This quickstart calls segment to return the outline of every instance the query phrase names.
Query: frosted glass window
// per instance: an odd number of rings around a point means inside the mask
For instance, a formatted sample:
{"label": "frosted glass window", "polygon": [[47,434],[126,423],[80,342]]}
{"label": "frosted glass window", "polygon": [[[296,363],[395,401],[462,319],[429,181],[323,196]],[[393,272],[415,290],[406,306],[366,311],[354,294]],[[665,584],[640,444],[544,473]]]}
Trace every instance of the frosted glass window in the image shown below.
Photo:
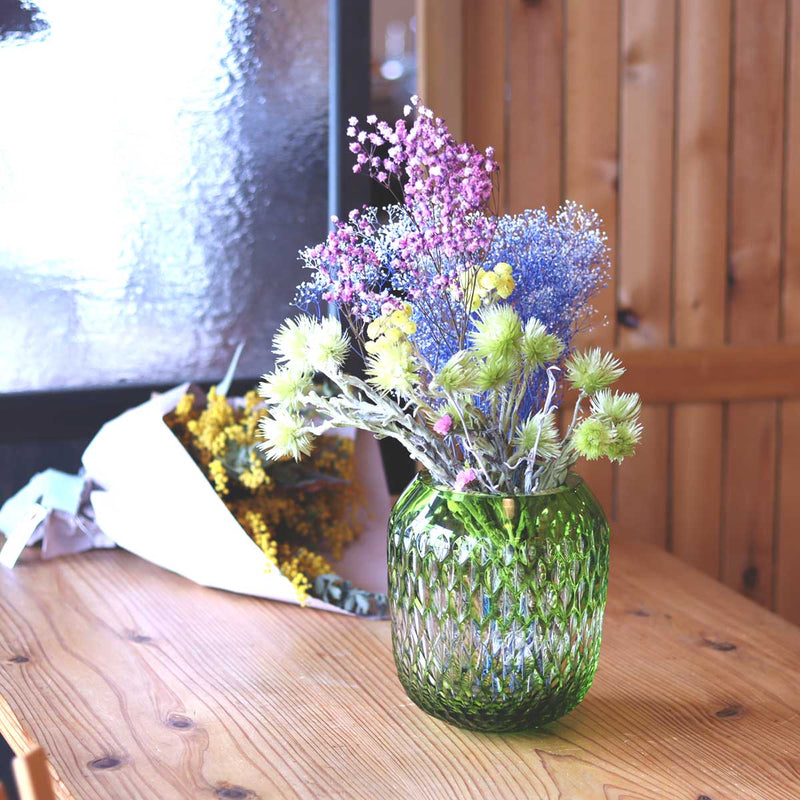
{"label": "frosted glass window", "polygon": [[300,273],[296,250],[323,238],[326,230],[327,84],[327,0],[139,0],[135,4],[96,0],[19,0],[0,4],[0,392],[221,378],[236,342],[247,339],[239,375],[256,377],[270,366],[269,344],[274,330],[287,313]]}

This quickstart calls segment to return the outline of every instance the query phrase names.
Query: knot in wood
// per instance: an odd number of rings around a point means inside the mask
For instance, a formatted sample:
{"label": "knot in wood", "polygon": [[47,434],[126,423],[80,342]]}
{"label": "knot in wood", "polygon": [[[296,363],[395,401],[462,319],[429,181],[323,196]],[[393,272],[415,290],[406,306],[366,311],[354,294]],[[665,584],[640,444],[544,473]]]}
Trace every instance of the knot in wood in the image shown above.
{"label": "knot in wood", "polygon": [[755,566],[750,566],[743,571],[742,576],[743,587],[748,591],[751,591],[756,588],[759,578],[759,569]]}
{"label": "knot in wood", "polygon": [[173,713],[167,717],[166,723],[169,727],[180,730],[187,730],[193,728],[195,725],[194,721],[190,718],[184,715]]}
{"label": "knot in wood", "polygon": [[744,712],[743,706],[733,705],[722,708],[714,713],[719,718],[730,718],[742,716]]}
{"label": "knot in wood", "polygon": [[115,756],[105,756],[88,762],[88,766],[92,769],[101,770],[106,770],[116,768],[122,764],[122,759]]}
{"label": "knot in wood", "polygon": [[222,798],[225,800],[245,800],[249,794],[245,789],[235,786],[219,788],[216,792],[217,797]]}
{"label": "knot in wood", "polygon": [[635,330],[640,327],[640,319],[638,314],[631,308],[620,308],[617,312],[617,320],[620,326]]}
{"label": "knot in wood", "polygon": [[717,651],[726,652],[736,650],[737,646],[731,642],[720,640],[715,640],[704,637],[701,643],[704,646]]}

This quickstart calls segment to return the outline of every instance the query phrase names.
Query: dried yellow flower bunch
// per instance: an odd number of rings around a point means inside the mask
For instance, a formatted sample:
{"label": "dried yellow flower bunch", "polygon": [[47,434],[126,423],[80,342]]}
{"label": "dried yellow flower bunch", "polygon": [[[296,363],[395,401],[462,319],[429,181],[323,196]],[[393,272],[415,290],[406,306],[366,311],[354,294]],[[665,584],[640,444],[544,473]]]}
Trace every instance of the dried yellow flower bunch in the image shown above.
{"label": "dried yellow flower bunch", "polygon": [[241,401],[228,399],[212,387],[203,401],[199,393],[185,395],[164,420],[207,476],[219,496],[264,554],[271,569],[277,569],[292,582],[300,602],[306,601],[317,577],[334,572],[323,551],[335,559],[340,558],[344,546],[353,541],[361,530],[356,513],[362,502],[360,490],[353,480],[353,439],[334,435],[322,437],[317,448],[299,464],[289,457],[266,463],[258,452],[259,420],[267,413],[256,391],[248,392]]}

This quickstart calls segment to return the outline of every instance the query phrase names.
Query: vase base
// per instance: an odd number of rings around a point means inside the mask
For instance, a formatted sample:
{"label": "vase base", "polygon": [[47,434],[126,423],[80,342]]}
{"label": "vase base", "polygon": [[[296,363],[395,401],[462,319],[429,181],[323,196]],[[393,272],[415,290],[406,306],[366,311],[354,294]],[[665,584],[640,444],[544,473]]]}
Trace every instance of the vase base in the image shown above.
{"label": "vase base", "polygon": [[448,724],[470,731],[486,733],[506,733],[521,732],[539,729],[564,717],[576,708],[584,698],[588,688],[581,693],[563,697],[553,696],[544,701],[533,704],[522,702],[512,704],[504,708],[478,705],[471,703],[463,705],[438,696],[433,703],[429,697],[419,697],[406,688],[406,693],[416,706],[429,715]]}

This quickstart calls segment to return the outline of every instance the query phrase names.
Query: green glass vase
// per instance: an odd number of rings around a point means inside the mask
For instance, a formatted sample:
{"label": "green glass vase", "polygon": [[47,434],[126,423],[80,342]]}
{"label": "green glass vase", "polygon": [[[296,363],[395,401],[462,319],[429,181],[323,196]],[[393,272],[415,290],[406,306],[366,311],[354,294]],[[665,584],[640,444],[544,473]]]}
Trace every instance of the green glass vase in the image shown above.
{"label": "green glass vase", "polygon": [[427,475],[421,472],[399,498],[390,517],[388,546],[389,592],[394,656],[399,678],[411,700],[428,713],[455,725],[481,731],[512,731],[541,726],[564,715],[581,702],[590,687],[598,661],[607,589],[609,527],[601,506],[581,478],[570,474],[565,485],[550,491],[513,497],[453,491],[434,486]]}

